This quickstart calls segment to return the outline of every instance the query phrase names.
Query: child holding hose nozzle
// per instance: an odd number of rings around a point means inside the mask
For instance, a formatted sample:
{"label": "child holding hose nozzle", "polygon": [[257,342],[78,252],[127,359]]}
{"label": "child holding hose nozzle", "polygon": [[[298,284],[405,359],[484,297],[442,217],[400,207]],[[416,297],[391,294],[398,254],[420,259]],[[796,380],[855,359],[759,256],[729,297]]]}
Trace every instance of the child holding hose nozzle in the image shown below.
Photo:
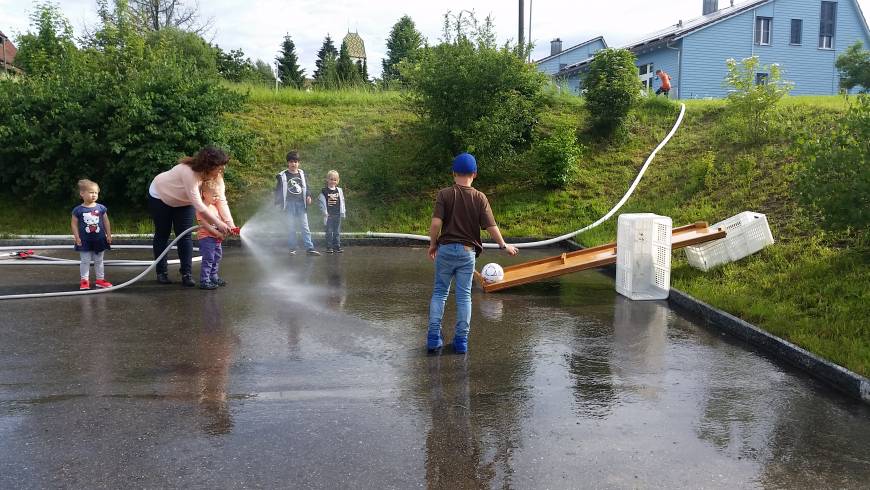
{"label": "child holding hose nozzle", "polygon": [[[226,237],[207,221],[203,213],[196,211],[196,217],[200,227],[197,231],[200,252],[202,259],[199,289],[212,290],[228,284],[218,275],[220,262],[222,258],[222,241]],[[232,226],[230,219],[216,205],[222,198],[215,180],[207,180],[202,182],[201,191],[202,200],[209,210],[219,216],[228,226]],[[230,232],[237,235],[240,229],[232,227]]]}

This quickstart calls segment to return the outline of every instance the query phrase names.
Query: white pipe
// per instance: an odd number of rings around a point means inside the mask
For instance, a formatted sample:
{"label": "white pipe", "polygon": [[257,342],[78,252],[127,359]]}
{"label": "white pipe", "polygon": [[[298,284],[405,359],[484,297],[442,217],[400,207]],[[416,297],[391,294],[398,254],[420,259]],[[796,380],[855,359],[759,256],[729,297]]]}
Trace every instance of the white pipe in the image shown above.
{"label": "white pipe", "polygon": [[119,285],[116,285],[110,288],[69,291],[42,293],[21,294],[0,296],[0,300],[36,298],[97,294],[116,291],[134,283],[141,279],[143,276],[153,270],[157,263],[168,254],[171,249],[181,238],[199,228],[199,224],[189,228],[175,238],[157,258],[143,271],[135,277]]}
{"label": "white pipe", "polygon": [[[23,260],[14,255],[4,256],[0,253],[0,266],[7,265],[79,265],[79,260],[37,255],[31,255]],[[69,250],[72,245],[40,245],[36,246],[4,246],[0,247],[0,252],[5,251],[38,250]],[[104,260],[104,266],[147,266],[153,262],[149,260],[127,260],[113,259],[111,260]],[[111,249],[152,249],[153,245],[113,245]],[[167,265],[175,265],[180,263],[180,259],[172,259],[167,261]],[[201,257],[197,256],[192,259],[193,262],[201,262]],[[194,247],[193,251],[198,251],[198,247]],[[71,239],[71,235],[65,238]]]}
{"label": "white pipe", "polygon": [[[518,243],[511,244],[518,248],[528,248],[546,246],[568,239],[596,227],[611,217],[624,205],[633,193],[657,152],[667,144],[681,124],[685,113],[685,106],[682,102],[680,112],[674,125],[670,131],[648,157],[629,188],[620,200],[603,216],[593,223],[575,231],[553,238],[534,242]],[[157,259],[151,262],[147,261],[120,260],[105,261],[106,265],[127,266],[138,266],[150,264],[147,269],[134,278],[120,285],[105,289],[51,293],[0,296],[0,300],[7,299],[16,299],[53,296],[62,296],[84,294],[94,294],[119,289],[135,282],[155,267],[157,261],[164,257],[180,238],[198,228],[198,226],[193,226],[178,236],[163,252]],[[38,256],[42,261],[27,262],[19,260],[0,260],[0,265],[59,265],[77,265],[81,262],[75,260]],[[347,236],[364,236],[369,237],[411,239],[429,242],[429,236],[399,233],[383,233],[367,232],[363,233],[343,233]],[[35,250],[66,248],[70,245],[54,246],[8,246],[0,247],[0,251],[6,250],[17,251],[23,248]],[[69,239],[69,236],[59,235],[31,235],[32,238],[60,238]],[[148,245],[120,245],[114,248],[152,248]],[[498,248],[498,244],[484,243],[484,248]],[[169,263],[179,263],[176,259]]]}
{"label": "white pipe", "polygon": [[[646,160],[635,179],[625,194],[610,211],[593,223],[580,229],[555,238],[535,242],[517,243],[511,244],[518,248],[530,248],[550,245],[573,237],[597,226],[611,217],[625,204],[639,183],[649,165],[659,150],[665,146],[675,133],[683,119],[685,111],[685,106],[682,102],[679,115],[672,129],[653,151]],[[374,233],[370,232],[366,235],[374,237],[412,239],[426,241],[431,241],[428,236],[411,234],[391,233]],[[483,243],[484,248],[498,248],[498,244],[490,243]]]}

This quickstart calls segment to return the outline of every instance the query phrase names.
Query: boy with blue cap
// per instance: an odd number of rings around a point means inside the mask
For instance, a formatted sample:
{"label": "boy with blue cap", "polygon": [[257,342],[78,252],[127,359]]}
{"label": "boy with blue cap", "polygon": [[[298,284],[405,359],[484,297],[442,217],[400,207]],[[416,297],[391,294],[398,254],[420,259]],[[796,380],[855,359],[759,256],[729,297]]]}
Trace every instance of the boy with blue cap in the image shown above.
{"label": "boy with blue cap", "polygon": [[463,153],[456,156],[452,163],[454,186],[439,190],[429,231],[430,243],[428,250],[429,258],[435,261],[435,276],[433,293],[430,302],[427,339],[427,350],[434,351],[442,347],[441,325],[445,305],[451,282],[455,278],[457,315],[453,345],[455,352],[466,353],[471,315],[471,290],[476,258],[483,250],[480,235],[480,229],[486,229],[492,239],[511,256],[519,253],[516,247],[506,244],[497,225],[485,194],[473,188],[472,183],[477,175],[476,159],[470,153]]}

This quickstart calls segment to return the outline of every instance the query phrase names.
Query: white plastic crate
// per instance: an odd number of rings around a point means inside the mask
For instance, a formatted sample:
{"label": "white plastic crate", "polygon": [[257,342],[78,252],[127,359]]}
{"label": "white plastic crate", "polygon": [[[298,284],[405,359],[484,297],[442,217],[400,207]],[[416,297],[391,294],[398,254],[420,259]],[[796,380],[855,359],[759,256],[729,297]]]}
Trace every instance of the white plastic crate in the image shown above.
{"label": "white plastic crate", "polygon": [[727,233],[725,238],[696,246],[686,247],[686,254],[689,264],[696,268],[706,271],[713,267],[729,262],[739,260],[758,251],[774,242],[765,214],[745,211],[711,226],[711,228],[724,228]]}
{"label": "white plastic crate", "polygon": [[666,299],[669,294],[671,258],[671,244],[672,222],[671,218],[650,213],[622,214],[618,217],[616,288],[617,292],[633,300],[647,300]]}

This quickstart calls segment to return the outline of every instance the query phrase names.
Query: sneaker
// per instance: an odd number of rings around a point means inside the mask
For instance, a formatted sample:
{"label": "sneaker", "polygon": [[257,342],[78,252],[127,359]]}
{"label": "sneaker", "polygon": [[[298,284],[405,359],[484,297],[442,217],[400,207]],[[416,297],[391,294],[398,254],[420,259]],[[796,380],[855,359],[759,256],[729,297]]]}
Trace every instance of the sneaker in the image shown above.
{"label": "sneaker", "polygon": [[192,278],[190,274],[186,274],[182,276],[182,283],[183,287],[195,287],[196,283],[192,280]]}
{"label": "sneaker", "polygon": [[328,254],[332,254],[334,253],[333,249],[329,248],[328,248],[324,251]]}
{"label": "sneaker", "polygon": [[80,290],[89,290],[90,288],[90,284],[88,279],[81,279],[80,282]]}
{"label": "sneaker", "polygon": [[95,283],[95,287],[98,288],[111,288],[113,285],[109,282],[103,279],[96,279]]}
{"label": "sneaker", "polygon": [[335,249],[335,253],[343,253],[343,249],[340,247],[339,247]]}
{"label": "sneaker", "polygon": [[427,351],[434,351],[440,349],[443,345],[443,341],[440,333],[435,333],[433,334],[431,333],[427,335]]}
{"label": "sneaker", "polygon": [[454,351],[458,354],[465,354],[467,351],[467,341],[468,343],[467,337],[457,337],[459,336],[453,338],[453,347]]}
{"label": "sneaker", "polygon": [[227,285],[227,282],[221,278],[219,277],[215,277],[217,278],[212,278],[210,282],[220,287],[223,287]]}
{"label": "sneaker", "polygon": [[211,282],[205,281],[207,282],[200,282],[199,287],[199,289],[206,290],[214,290],[218,288],[219,287],[218,285]]}
{"label": "sneaker", "polygon": [[172,282],[169,278],[167,273],[158,273],[157,276],[157,282],[161,284],[171,284]]}
{"label": "sneaker", "polygon": [[288,253],[290,254],[288,255],[295,256],[297,253],[298,252],[294,249],[290,249]]}
{"label": "sneaker", "polygon": [[310,256],[320,256],[321,254],[321,253],[313,249],[311,249],[306,251],[306,254]]}

